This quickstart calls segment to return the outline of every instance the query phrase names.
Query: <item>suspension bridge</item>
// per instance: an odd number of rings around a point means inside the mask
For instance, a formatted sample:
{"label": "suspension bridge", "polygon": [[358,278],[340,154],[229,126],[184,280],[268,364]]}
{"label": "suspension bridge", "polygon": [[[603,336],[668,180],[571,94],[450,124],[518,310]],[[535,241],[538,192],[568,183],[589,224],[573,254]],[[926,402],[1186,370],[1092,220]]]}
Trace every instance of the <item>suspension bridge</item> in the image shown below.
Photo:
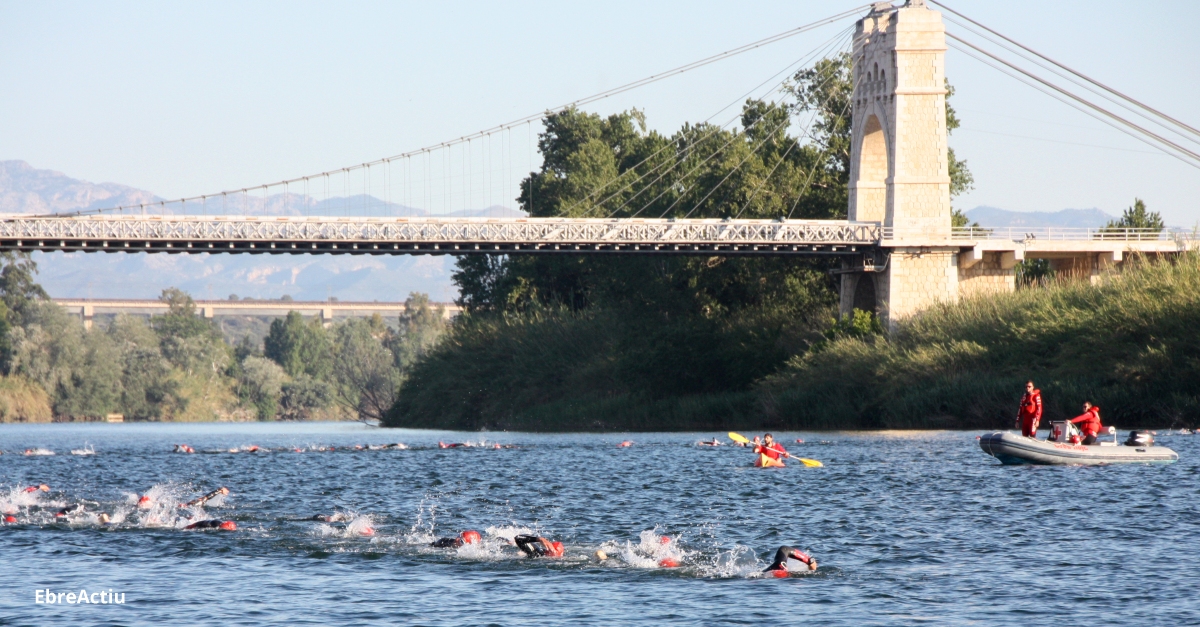
{"label": "suspension bridge", "polygon": [[[1200,170],[1200,131],[1049,58],[934,0],[911,0],[898,7],[884,1],[851,10],[626,85],[438,145],[321,173],[194,197],[57,214],[0,216],[0,250],[44,251],[290,254],[537,254],[834,255],[841,258],[842,310],[872,309],[892,321],[934,303],[984,291],[1014,290],[1016,263],[1028,259],[1049,259],[1055,269],[1094,278],[1130,254],[1167,255],[1197,247],[1193,233],[1137,229],[1004,229],[951,226],[944,55],[951,47]],[[559,113],[852,18],[858,19],[693,129],[682,146],[670,142],[599,184],[571,206],[539,207],[532,182],[520,189],[527,216],[477,217],[468,210],[473,204],[512,194],[514,180],[537,173],[533,125]],[[820,108],[836,107],[834,93],[805,117],[803,109],[790,108],[784,121],[763,117],[749,123],[727,110],[747,100],[785,102],[790,79],[821,60],[845,52],[851,56],[850,89],[841,112],[851,119],[848,220],[793,219],[819,168],[814,164],[771,217],[754,205],[755,198],[801,141],[827,155],[813,126]],[[723,177],[696,176],[727,157],[731,143],[793,129],[800,132],[748,199],[724,200],[719,191],[750,157],[727,166]],[[765,140],[748,142],[750,156],[763,149]],[[946,32],[946,21],[963,30]]]}

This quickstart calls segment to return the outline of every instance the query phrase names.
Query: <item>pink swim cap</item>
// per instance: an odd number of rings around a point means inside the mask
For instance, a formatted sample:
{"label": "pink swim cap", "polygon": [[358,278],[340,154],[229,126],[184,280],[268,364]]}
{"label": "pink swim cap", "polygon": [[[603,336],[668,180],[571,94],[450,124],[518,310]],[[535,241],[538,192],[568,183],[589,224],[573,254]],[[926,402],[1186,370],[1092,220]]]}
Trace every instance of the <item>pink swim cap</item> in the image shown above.
{"label": "pink swim cap", "polygon": [[236,531],[237,529],[236,523],[232,521],[225,521],[220,524],[219,529],[229,531]]}
{"label": "pink swim cap", "polygon": [[481,536],[479,532],[472,530],[469,530],[462,532],[461,536],[464,543],[469,544],[477,543],[481,541]]}

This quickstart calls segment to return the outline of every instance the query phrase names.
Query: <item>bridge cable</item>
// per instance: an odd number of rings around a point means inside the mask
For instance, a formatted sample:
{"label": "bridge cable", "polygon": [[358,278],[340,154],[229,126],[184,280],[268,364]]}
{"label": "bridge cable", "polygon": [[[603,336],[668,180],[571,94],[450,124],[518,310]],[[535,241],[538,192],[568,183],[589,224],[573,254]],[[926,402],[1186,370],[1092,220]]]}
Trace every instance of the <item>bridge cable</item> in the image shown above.
{"label": "bridge cable", "polygon": [[[748,131],[764,120],[766,118],[760,118],[743,129],[743,134],[735,134],[721,146],[686,173],[680,178],[685,179],[689,177],[702,167],[709,161],[742,136]],[[626,207],[631,202],[644,191],[660,181],[666,173],[665,171],[661,176],[628,199],[617,209],[610,213],[610,217]],[[670,190],[670,185],[666,188],[630,216],[631,217],[636,217]],[[683,197],[682,195],[664,211],[660,218],[666,215]],[[686,159],[688,155],[685,154],[682,158],[675,161],[669,171],[679,164],[683,162],[682,159]],[[690,152],[697,144],[687,146],[687,152]],[[683,193],[689,192],[691,188],[683,190]],[[790,118],[784,121],[790,123]],[[777,125],[776,129],[772,129],[772,134],[778,127]],[[774,91],[779,87],[776,87],[771,90]]]}
{"label": "bridge cable", "polygon": [[[607,217],[612,218],[645,190],[661,181],[666,174],[672,171],[684,161],[692,150],[705,140],[715,135],[741,118],[744,112],[739,112],[727,122],[717,127],[712,127],[706,135],[687,145],[684,154],[670,162],[670,167],[647,186],[645,186],[619,207],[610,212]],[[826,50],[833,44],[847,37],[853,29],[846,29],[797,61],[788,66],[751,90],[747,95],[751,94],[773,79],[786,72],[790,72],[791,68],[798,64],[806,63],[810,59]],[[777,83],[759,98],[764,98],[780,89],[792,78],[793,74],[789,73],[786,77]],[[653,170],[641,176],[599,203],[602,205],[618,193],[626,190],[634,184],[653,172]],[[706,123],[722,111],[742,100],[746,95],[740,98],[711,116],[703,123]],[[674,141],[663,148],[675,146]]]}
{"label": "bridge cable", "polygon": [[1200,136],[1194,135],[1180,127],[1165,123],[1160,118],[1150,115],[1144,110],[1075,78],[1071,75],[1013,48],[969,26],[951,17],[948,20],[955,25],[963,28],[968,32],[992,44],[1024,61],[1033,63],[1035,67],[1045,70],[1056,76],[1069,82],[1125,111],[1180,137],[1187,142],[1200,144]]}
{"label": "bridge cable", "polygon": [[[841,31],[794,62],[765,80],[711,115],[695,128],[698,132],[703,125],[708,123],[719,114],[742,101],[782,74],[789,75],[763,95],[771,93],[789,79],[791,70],[795,66],[803,64],[830,44],[845,37],[853,27]],[[668,143],[661,148],[594,190],[585,197],[567,208],[564,213],[568,213],[577,206],[587,202],[594,196],[623,177],[630,172],[635,172],[638,168],[657,156],[667,149],[672,147],[674,143]],[[585,214],[600,208],[607,202],[651,174],[665,163],[644,173],[604,199],[596,203]],[[718,131],[739,118],[740,114],[720,127],[709,130],[710,134]]]}
{"label": "bridge cable", "polygon": [[[1135,123],[1018,66],[974,45],[947,31],[946,36],[956,41],[1069,98],[1104,116],[1139,132],[1133,133],[1114,124],[1109,125],[1194,167],[1200,168],[1200,163],[1194,163],[1155,143],[1146,138],[1151,138],[1199,162],[1200,155],[1140,126]],[[977,55],[957,45],[951,44],[954,48],[1007,74],[1012,75],[991,63],[988,63]],[[1079,109],[1098,119],[1108,122],[1095,113]]]}
{"label": "bridge cable", "polygon": [[[541,119],[572,107],[577,107],[595,102],[751,51],[858,14],[871,5],[861,5],[836,14],[699,60],[580,99],[458,138],[423,148],[361,164],[315,174],[309,176],[324,176],[341,171],[346,172],[397,159],[409,158],[427,151],[444,148],[492,133]],[[111,207],[32,217],[67,217],[111,211],[123,211],[133,206]],[[298,177],[240,189],[242,193],[260,188],[265,189],[299,181],[306,177]],[[165,203],[181,203],[187,200],[202,200],[210,196],[236,192],[227,190],[212,194],[200,195],[156,203],[165,209]],[[144,204],[138,206],[144,208]]]}
{"label": "bridge cable", "polygon": [[[733,219],[739,219],[756,196],[771,178],[779,167],[794,148],[800,145],[800,141],[806,137],[810,140],[816,141],[811,132],[812,126],[816,122],[817,113],[810,118],[808,125],[804,127],[802,136],[797,138],[780,158],[772,169],[751,194]],[[789,219],[806,191],[813,174],[823,161],[830,142],[826,142],[816,161],[796,202],[787,216]],[[844,116],[852,103],[854,96],[854,85],[852,82],[849,98],[838,115]],[[821,104],[822,109],[833,97],[832,93]],[[853,82],[853,68],[851,68],[851,77]],[[833,78],[831,77],[826,79],[826,83]]]}
{"label": "bridge cable", "polygon": [[1021,49],[1042,59],[1083,80],[1139,107],[1200,137],[1200,130],[1193,127],[1150,106],[1048,57],[976,21],[936,0],[929,1],[950,13],[1000,38]]}
{"label": "bridge cable", "polygon": [[[783,120],[769,131],[765,137],[736,165],[715,185],[684,215],[684,219],[688,218],[719,188],[751,158],[758,153],[758,150],[762,148],[776,131],[791,125],[792,121],[790,115]],[[685,190],[664,212],[660,218],[663,217],[683,199],[685,194],[691,190]],[[751,128],[764,118],[761,118],[750,125],[740,136],[744,137]],[[835,77],[829,75],[819,87],[822,87]],[[810,121],[810,125],[815,119],[815,115]],[[726,146],[733,142],[731,138],[731,142],[727,142]],[[735,135],[734,139],[740,137]],[[829,102],[827,97],[826,102]]]}

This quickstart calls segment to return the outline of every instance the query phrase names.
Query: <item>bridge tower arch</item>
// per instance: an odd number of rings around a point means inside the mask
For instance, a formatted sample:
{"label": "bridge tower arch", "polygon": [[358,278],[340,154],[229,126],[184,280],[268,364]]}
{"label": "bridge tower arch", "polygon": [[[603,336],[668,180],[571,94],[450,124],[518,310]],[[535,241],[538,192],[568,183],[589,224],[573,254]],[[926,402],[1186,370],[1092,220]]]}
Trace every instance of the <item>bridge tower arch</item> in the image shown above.
{"label": "bridge tower arch", "polygon": [[868,15],[857,21],[852,58],[853,65],[852,128],[848,216],[850,220],[878,222],[885,227],[883,258],[850,262],[842,270],[841,313],[849,314],[856,301],[863,303],[860,281],[871,281],[879,313],[890,324],[935,302],[956,300],[958,293],[957,247],[952,244],[945,106],[945,31],[941,14],[927,7],[924,0],[909,0],[902,7],[878,1]]}

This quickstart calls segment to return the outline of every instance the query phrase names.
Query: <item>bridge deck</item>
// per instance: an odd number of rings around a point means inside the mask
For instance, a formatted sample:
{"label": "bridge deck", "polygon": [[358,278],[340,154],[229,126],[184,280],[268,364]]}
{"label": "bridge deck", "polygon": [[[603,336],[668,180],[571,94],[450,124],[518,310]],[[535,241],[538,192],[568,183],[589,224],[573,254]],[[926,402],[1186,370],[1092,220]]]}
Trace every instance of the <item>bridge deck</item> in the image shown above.
{"label": "bridge deck", "polygon": [[881,228],[878,224],[837,221],[691,219],[687,220],[540,218],[382,218],[119,216],[41,217],[0,215],[0,249],[11,250],[198,253],[451,254],[575,253],[710,254],[735,255],[772,254],[851,254],[879,243]]}

